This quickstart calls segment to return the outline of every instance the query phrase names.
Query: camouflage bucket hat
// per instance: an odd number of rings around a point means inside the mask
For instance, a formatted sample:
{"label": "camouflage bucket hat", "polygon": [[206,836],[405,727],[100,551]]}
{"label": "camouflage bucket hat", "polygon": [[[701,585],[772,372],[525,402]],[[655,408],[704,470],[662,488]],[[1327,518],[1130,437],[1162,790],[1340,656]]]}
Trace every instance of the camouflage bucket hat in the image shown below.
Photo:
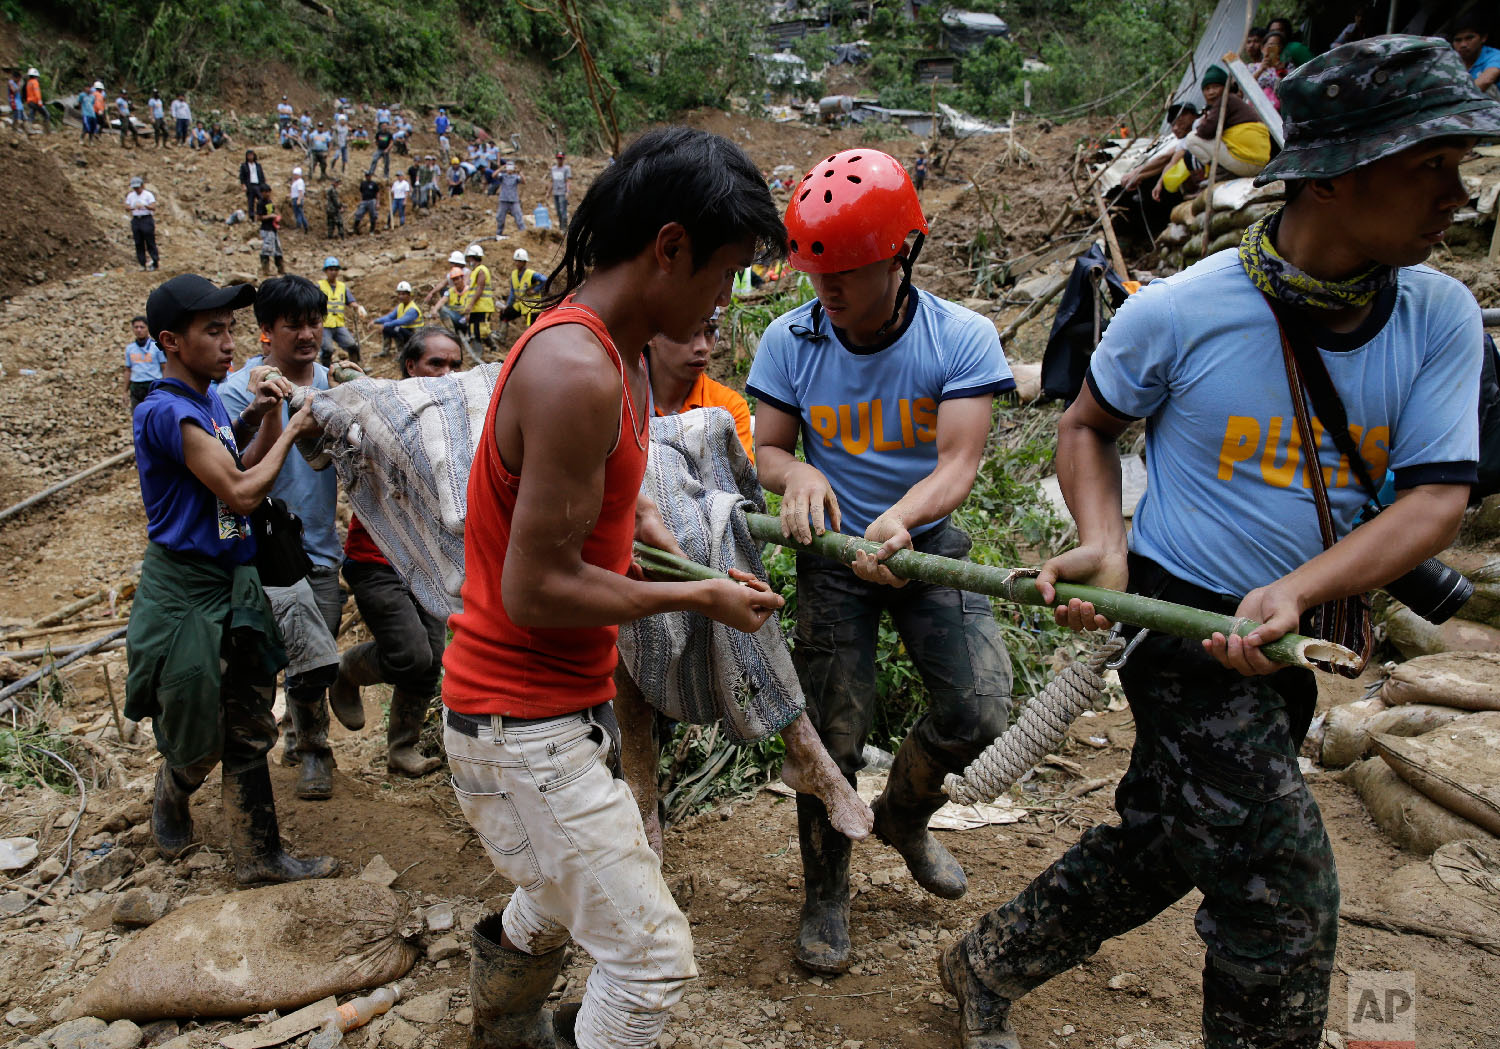
{"label": "camouflage bucket hat", "polygon": [[1343,45],[1305,63],[1281,80],[1278,88],[1285,133],[1285,147],[1254,180],[1259,186],[1278,179],[1332,178],[1431,139],[1449,136],[1500,138],[1500,104],[1477,91],[1459,55],[1443,39],[1403,35],[1385,35]]}

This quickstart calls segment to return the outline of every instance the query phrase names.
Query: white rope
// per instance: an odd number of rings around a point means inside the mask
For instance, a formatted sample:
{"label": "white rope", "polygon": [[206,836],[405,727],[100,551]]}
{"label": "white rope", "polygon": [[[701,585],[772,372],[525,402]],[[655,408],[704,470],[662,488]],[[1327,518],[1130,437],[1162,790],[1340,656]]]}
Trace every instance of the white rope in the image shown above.
{"label": "white rope", "polygon": [[1017,720],[965,769],[963,775],[947,774],[942,790],[958,805],[993,801],[1062,742],[1070,726],[1084,711],[1106,695],[1106,686],[1100,672],[1125,649],[1125,641],[1111,637],[1095,645],[1087,654],[1058,673],[1027,703]]}

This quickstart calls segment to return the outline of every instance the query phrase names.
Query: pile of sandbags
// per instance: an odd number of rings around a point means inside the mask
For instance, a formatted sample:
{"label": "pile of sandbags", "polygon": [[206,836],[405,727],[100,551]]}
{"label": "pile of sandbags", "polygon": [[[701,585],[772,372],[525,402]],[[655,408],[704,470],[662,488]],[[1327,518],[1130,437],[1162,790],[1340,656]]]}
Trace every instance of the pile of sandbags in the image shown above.
{"label": "pile of sandbags", "polygon": [[[1252,178],[1238,178],[1219,183],[1214,188],[1214,211],[1209,223],[1208,255],[1238,245],[1245,229],[1281,206],[1285,198],[1285,184],[1279,181],[1255,188]],[[1171,213],[1171,225],[1157,237],[1156,243],[1163,265],[1180,269],[1193,264],[1205,255],[1203,233],[1208,196],[1206,192],[1183,201]]]}
{"label": "pile of sandbags", "polygon": [[1489,652],[1452,652],[1419,657],[1402,664],[1387,664],[1383,681],[1372,696],[1328,710],[1321,740],[1321,759],[1326,767],[1349,767],[1344,778],[1360,795],[1378,825],[1403,846],[1426,854],[1456,839],[1500,839],[1500,654]]}

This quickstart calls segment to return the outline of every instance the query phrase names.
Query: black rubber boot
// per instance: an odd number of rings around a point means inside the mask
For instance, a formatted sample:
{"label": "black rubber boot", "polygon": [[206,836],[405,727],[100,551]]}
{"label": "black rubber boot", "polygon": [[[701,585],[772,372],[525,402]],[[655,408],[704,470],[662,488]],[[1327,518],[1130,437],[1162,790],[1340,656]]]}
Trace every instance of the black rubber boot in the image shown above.
{"label": "black rubber boot", "polygon": [[176,772],[164,764],[158,770],[155,782],[151,820],[151,829],[158,848],[165,858],[171,860],[178,858],[194,841],[194,828],[190,813],[189,800],[192,790],[183,783]]}
{"label": "black rubber boot", "polygon": [[898,749],[885,789],[872,805],[875,833],[879,839],[899,852],[917,883],[928,892],[945,899],[958,899],[967,892],[967,878],[961,866],[927,829],[928,820],[947,800],[940,787],[946,771],[916,738],[909,736]]}
{"label": "black rubber boot", "polygon": [[281,841],[268,765],[263,760],[247,770],[233,774],[225,772],[223,778],[223,804],[229,832],[230,848],[236,879],[242,885],[286,882],[331,876],[339,869],[337,860],[327,856],[299,859],[285,852]]}
{"label": "black rubber boot", "polygon": [[360,694],[360,686],[381,683],[382,675],[378,660],[378,648],[373,640],[348,649],[341,656],[336,681],[329,687],[328,702],[332,713],[345,728],[354,731],[362,729],[367,722]]}
{"label": "black rubber boot", "polygon": [[500,914],[490,914],[474,925],[471,936],[470,998],[474,1016],[469,1041],[469,1049],[556,1049],[560,1044],[555,1032],[553,1014],[544,1006],[566,959],[566,946],[536,957],[502,946],[502,923]]}
{"label": "black rubber boot", "polygon": [[960,938],[952,942],[939,958],[938,967],[942,987],[957,1000],[961,1049],[1021,1049],[1017,1034],[1008,1021],[1011,1000],[993,992],[980,981],[967,961],[964,939]]}
{"label": "black rubber boot", "polygon": [[431,773],[444,764],[441,758],[424,756],[416,749],[431,700],[428,696],[399,687],[393,689],[387,724],[388,749],[387,766],[388,771],[412,777],[418,777]]}
{"label": "black rubber boot", "polygon": [[832,826],[823,802],[812,795],[797,794],[799,841],[803,865],[805,895],[795,953],[797,962],[815,973],[835,975],[845,972],[851,965],[849,928],[849,868],[852,842]]}
{"label": "black rubber boot", "polygon": [[327,739],[329,719],[324,687],[303,685],[289,690],[287,702],[296,734],[296,754],[299,771],[295,794],[301,800],[328,800],[333,794],[332,770],[334,761]]}

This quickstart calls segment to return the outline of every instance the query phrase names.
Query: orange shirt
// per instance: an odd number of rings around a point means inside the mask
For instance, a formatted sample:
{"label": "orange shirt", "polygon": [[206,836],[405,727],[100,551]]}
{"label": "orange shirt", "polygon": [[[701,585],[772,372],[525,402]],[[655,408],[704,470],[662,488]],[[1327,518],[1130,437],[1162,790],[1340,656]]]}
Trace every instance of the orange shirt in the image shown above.
{"label": "orange shirt", "polygon": [[675,411],[667,411],[658,403],[655,408],[655,415],[660,416],[671,415],[702,407],[720,407],[728,410],[734,419],[737,435],[753,465],[755,459],[751,418],[747,400],[733,389],[712,379],[705,372],[700,374],[682,404]]}
{"label": "orange shirt", "polygon": [[27,79],[24,88],[25,98],[25,102],[38,105],[42,105],[42,97],[40,89],[39,81],[35,76]]}

